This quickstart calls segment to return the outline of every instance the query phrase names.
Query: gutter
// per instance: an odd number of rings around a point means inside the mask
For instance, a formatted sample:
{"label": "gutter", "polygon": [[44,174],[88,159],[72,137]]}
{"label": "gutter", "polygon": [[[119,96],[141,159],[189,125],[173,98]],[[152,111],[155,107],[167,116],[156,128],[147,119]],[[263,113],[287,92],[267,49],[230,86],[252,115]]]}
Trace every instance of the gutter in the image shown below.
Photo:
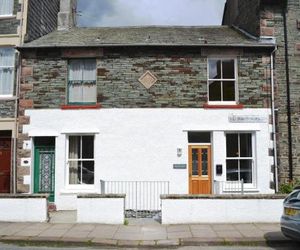
{"label": "gutter", "polygon": [[293,181],[293,159],[292,138],[292,131],[291,112],[291,108],[290,87],[290,81],[289,70],[288,43],[287,25],[286,14],[287,10],[287,6],[285,6],[282,10],[283,19],[284,31],[285,51],[285,55],[286,75],[286,83],[287,105],[287,109],[288,129],[288,146],[289,152],[288,152],[289,172],[289,181]]}

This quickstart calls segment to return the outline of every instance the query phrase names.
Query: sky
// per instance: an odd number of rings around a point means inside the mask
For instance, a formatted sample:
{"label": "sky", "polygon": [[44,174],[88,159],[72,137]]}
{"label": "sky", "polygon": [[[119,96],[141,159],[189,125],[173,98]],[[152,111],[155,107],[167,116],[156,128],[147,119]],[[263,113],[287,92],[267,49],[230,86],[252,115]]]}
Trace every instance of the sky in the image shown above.
{"label": "sky", "polygon": [[82,27],[104,27],[127,26],[167,25],[199,26],[200,25],[219,25],[221,24],[225,0],[78,0],[78,6],[77,10],[79,15],[78,20],[78,25]]}

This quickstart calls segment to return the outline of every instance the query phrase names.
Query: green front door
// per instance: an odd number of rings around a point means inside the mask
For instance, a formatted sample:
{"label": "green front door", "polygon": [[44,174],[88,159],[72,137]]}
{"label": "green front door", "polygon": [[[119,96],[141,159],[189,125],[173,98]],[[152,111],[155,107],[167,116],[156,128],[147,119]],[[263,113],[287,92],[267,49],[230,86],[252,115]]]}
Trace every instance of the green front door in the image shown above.
{"label": "green front door", "polygon": [[49,196],[49,200],[50,202],[54,202],[54,190],[55,168],[55,147],[53,146],[35,146],[34,169],[34,193],[47,193],[51,196]]}

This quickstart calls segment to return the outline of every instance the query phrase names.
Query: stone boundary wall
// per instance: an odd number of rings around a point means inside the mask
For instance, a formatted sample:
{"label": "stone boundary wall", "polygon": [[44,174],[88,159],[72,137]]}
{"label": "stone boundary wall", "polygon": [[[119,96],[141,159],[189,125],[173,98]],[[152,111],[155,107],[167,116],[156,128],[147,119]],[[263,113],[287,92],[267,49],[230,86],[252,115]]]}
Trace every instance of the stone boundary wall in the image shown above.
{"label": "stone boundary wall", "polygon": [[0,221],[11,222],[47,222],[49,217],[48,216],[48,206],[47,195],[21,195],[17,194],[17,195],[6,194],[4,195],[0,194]]}
{"label": "stone boundary wall", "polygon": [[214,195],[210,196],[206,195],[161,195],[162,211],[162,224],[175,224],[198,223],[278,223],[282,214],[283,208],[283,203],[284,195]]}
{"label": "stone boundary wall", "polygon": [[123,224],[125,217],[125,194],[88,194],[84,195],[77,195],[77,223],[90,223],[113,224]]}

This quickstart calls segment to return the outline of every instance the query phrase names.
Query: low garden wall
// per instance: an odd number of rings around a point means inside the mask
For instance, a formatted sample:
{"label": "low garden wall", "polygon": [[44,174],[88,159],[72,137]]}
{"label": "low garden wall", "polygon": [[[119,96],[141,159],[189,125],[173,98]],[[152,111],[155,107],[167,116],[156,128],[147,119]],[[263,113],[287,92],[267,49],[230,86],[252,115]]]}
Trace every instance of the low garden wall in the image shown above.
{"label": "low garden wall", "polygon": [[35,195],[17,194],[16,195],[10,194],[0,194],[0,221],[11,222],[44,222],[48,221],[48,200],[47,202],[48,195],[38,195],[40,194]]}
{"label": "low garden wall", "polygon": [[254,222],[278,223],[282,214],[283,208],[283,203],[284,195],[211,195],[207,196],[203,195],[161,195],[162,209],[162,224],[174,224],[197,223],[256,223]]}
{"label": "low garden wall", "polygon": [[125,194],[86,194],[82,195],[77,195],[77,222],[82,223],[90,223],[113,224],[123,224],[125,217]]}

